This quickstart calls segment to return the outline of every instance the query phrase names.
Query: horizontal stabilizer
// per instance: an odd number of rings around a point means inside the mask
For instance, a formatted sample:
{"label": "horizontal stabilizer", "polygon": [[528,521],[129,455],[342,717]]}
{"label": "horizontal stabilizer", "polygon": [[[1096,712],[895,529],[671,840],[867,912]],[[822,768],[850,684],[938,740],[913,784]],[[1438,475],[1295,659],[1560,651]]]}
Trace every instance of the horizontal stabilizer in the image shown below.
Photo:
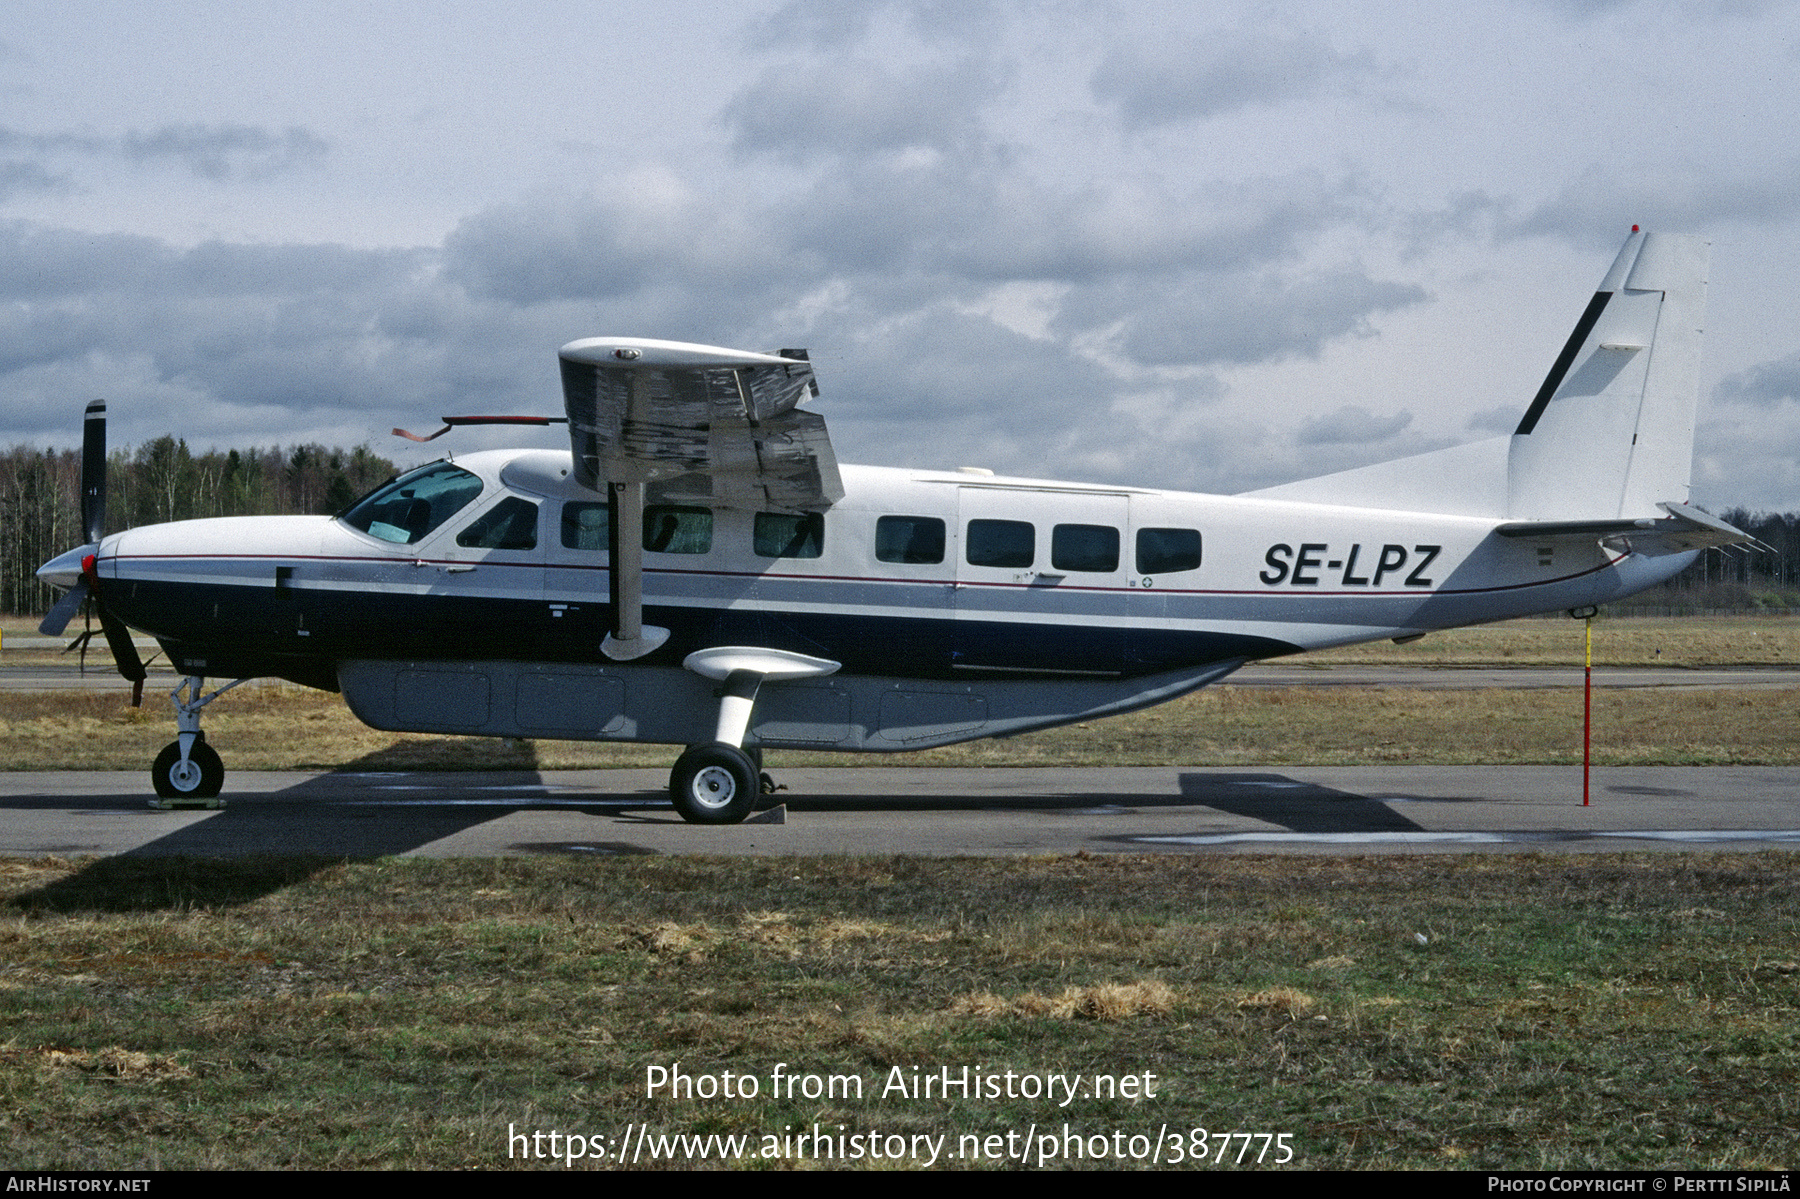
{"label": "horizontal stabilizer", "polygon": [[1528,540],[1558,540],[1597,541],[1636,553],[1655,555],[1742,544],[1757,545],[1756,538],[1689,504],[1666,502],[1657,504],[1667,515],[1661,518],[1574,520],[1570,521],[1518,521],[1500,525],[1495,532],[1504,537]]}

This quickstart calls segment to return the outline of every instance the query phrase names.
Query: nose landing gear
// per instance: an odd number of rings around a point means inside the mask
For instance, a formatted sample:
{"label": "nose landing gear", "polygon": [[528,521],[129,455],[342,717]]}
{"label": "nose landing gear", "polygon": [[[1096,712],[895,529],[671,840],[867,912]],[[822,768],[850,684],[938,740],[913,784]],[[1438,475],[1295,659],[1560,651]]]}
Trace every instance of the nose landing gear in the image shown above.
{"label": "nose landing gear", "polygon": [[205,679],[201,676],[188,676],[169,695],[175,706],[178,737],[158,754],[151,771],[153,787],[158,798],[151,806],[160,809],[183,807],[221,808],[224,804],[218,799],[226,772],[219,756],[206,742],[200,727],[201,710],[219,696],[247,680],[238,679],[208,694],[202,695]]}

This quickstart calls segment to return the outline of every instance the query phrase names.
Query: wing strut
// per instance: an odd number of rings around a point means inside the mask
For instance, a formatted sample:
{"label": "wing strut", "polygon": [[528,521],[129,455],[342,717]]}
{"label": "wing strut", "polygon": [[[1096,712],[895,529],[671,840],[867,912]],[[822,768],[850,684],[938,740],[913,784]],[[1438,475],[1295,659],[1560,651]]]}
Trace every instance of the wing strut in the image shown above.
{"label": "wing strut", "polygon": [[642,624],[643,594],[643,550],[642,533],[645,503],[645,483],[612,481],[609,485],[609,569],[614,628],[602,642],[602,652],[616,661],[630,661],[649,654],[666,642],[670,635],[670,629]]}

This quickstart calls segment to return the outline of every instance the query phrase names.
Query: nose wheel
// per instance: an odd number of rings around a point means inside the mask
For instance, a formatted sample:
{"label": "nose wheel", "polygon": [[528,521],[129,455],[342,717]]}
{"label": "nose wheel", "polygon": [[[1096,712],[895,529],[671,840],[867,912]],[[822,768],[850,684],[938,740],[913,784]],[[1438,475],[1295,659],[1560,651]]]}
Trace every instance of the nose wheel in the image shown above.
{"label": "nose wheel", "polygon": [[223,764],[217,753],[201,738],[197,738],[184,761],[179,741],[168,743],[156,758],[151,771],[153,787],[160,800],[170,801],[215,800],[222,788],[225,772]]}

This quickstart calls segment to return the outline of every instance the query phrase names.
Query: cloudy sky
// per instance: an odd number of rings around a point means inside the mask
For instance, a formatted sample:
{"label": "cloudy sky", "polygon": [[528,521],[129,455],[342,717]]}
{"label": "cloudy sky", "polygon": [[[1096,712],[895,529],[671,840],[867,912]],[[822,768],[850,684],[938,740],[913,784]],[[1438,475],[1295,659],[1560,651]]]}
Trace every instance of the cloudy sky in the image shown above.
{"label": "cloudy sky", "polygon": [[[606,333],[813,351],[839,458],[1225,491],[1248,489],[1511,431],[1632,223],[1707,236],[1714,250],[1694,499],[1712,508],[1800,510],[1800,8],[1773,0],[1490,0],[1474,4],[1153,3],[1094,0],[779,0],[360,3],[9,1],[0,57],[0,444],[74,445],[84,402],[109,399],[115,446],[175,432],[197,447],[366,442],[403,462],[423,457],[387,429],[432,427],[441,413],[561,411],[554,352],[564,341]],[[453,446],[496,444],[479,430]]]}

